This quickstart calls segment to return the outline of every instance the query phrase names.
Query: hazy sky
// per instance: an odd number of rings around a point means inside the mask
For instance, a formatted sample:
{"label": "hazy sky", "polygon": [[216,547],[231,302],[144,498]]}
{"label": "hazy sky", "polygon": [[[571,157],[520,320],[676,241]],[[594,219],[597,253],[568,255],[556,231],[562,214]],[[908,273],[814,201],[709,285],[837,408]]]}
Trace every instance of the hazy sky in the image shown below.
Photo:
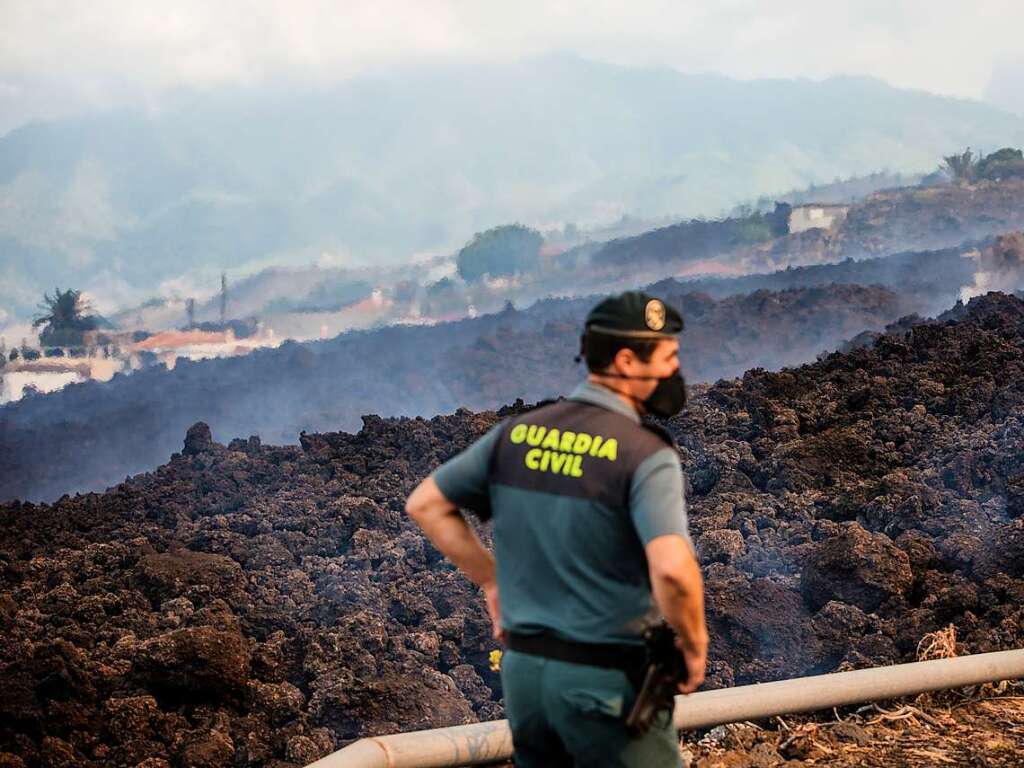
{"label": "hazy sky", "polygon": [[27,121],[113,105],[157,105],[168,90],[298,82],[324,86],[370,67],[407,65],[425,57],[504,58],[566,50],[593,59],[633,65],[666,65],[685,71],[713,71],[742,78],[803,76],[817,79],[839,73],[875,75],[895,85],[972,98],[988,98],[1005,106],[1024,108],[1024,58],[1019,33],[1024,26],[1024,0],[862,0],[855,2],[812,0],[767,3],[754,0],[631,0],[627,2],[535,0],[472,2],[468,0],[264,0],[260,2],[189,0],[0,0],[0,134]]}

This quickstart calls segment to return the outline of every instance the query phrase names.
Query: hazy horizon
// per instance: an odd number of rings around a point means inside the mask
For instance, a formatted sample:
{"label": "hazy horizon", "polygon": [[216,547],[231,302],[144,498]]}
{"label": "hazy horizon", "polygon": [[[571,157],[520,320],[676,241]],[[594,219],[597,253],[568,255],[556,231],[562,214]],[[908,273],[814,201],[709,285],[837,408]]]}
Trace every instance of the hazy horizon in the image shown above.
{"label": "hazy horizon", "polygon": [[153,0],[126,5],[108,0],[85,4],[7,0],[0,8],[0,134],[33,120],[64,117],[126,106],[155,110],[182,91],[205,91],[225,87],[328,88],[358,75],[440,61],[507,61],[553,52],[571,53],[595,61],[631,66],[664,67],[683,73],[715,73],[743,80],[770,78],[821,80],[836,75],[870,75],[896,87],[983,101],[1024,115],[1024,59],[1016,34],[1024,20],[1024,6],[1012,0],[990,0],[964,13],[962,3],[909,0],[894,3],[794,1],[783,8],[742,0],[713,4],[656,0],[630,4],[628,10],[614,3],[530,2],[516,4],[440,2],[422,4],[407,0],[346,3],[343,8],[324,0],[204,3],[188,0],[170,6]]}

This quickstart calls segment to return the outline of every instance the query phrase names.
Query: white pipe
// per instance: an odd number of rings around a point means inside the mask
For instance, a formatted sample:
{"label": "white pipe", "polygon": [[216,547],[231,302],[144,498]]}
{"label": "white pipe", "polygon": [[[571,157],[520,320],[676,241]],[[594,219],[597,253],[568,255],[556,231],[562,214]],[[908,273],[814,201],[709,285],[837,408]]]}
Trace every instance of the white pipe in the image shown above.
{"label": "white pipe", "polygon": [[[1012,650],[844,672],[708,691],[676,697],[673,723],[681,730],[695,730],[732,722],[762,719],[778,715],[821,710],[865,702],[898,698],[932,691],[1024,677],[1024,650]],[[362,739],[312,764],[307,768],[442,768],[485,764],[511,759],[513,742],[505,720]]]}
{"label": "white pipe", "polygon": [[506,720],[502,720],[445,728],[403,733],[380,737],[364,738],[311,764],[308,768],[438,768],[445,766],[465,766],[486,764],[510,759],[513,751],[511,736]]}
{"label": "white pipe", "polygon": [[674,721],[679,730],[695,730],[732,722],[766,718],[782,714],[815,711],[865,702],[899,698],[937,690],[1024,677],[1024,650],[1013,650],[857,670],[753,685],[707,691],[676,699]]}

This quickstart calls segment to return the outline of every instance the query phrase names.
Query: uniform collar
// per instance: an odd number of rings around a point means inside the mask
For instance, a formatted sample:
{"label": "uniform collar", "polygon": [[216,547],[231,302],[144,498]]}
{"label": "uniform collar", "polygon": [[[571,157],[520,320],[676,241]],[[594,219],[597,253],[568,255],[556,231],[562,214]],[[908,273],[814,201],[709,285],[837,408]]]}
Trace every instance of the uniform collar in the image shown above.
{"label": "uniform collar", "polygon": [[584,379],[569,396],[569,399],[589,403],[621,414],[629,418],[636,423],[640,423],[640,418],[636,411],[624,402],[613,391]]}

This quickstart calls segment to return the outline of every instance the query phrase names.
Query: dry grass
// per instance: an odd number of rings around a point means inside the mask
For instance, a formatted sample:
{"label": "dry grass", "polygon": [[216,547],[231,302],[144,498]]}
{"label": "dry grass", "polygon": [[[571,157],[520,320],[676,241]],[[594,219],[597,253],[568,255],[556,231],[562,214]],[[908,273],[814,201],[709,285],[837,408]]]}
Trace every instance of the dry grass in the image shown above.
{"label": "dry grass", "polygon": [[787,767],[824,765],[845,768],[864,766],[921,768],[950,765],[1001,768],[1024,766],[1024,696],[1000,696],[992,698],[975,698],[951,708],[928,709],[908,704],[887,708],[874,703],[834,720],[801,718],[801,723],[776,717],[770,726],[756,731],[745,725],[734,725],[715,730],[697,743],[683,741],[684,764],[696,768],[757,768],[785,763]]}
{"label": "dry grass", "polygon": [[957,656],[956,630],[955,625],[949,624],[946,628],[924,635],[918,645],[916,654],[918,661],[952,658]]}
{"label": "dry grass", "polygon": [[[871,703],[841,715],[833,709],[833,717],[775,717],[766,729],[740,723],[715,729],[697,743],[683,741],[684,764],[696,768],[756,768],[773,765],[808,766],[826,765],[847,768],[863,766],[922,768],[933,766],[991,766],[995,768],[1024,767],[1024,684],[1005,681],[962,689],[922,694],[910,702]],[[920,638],[916,656],[921,661],[956,657],[963,649],[957,647],[957,633],[954,624]]]}

